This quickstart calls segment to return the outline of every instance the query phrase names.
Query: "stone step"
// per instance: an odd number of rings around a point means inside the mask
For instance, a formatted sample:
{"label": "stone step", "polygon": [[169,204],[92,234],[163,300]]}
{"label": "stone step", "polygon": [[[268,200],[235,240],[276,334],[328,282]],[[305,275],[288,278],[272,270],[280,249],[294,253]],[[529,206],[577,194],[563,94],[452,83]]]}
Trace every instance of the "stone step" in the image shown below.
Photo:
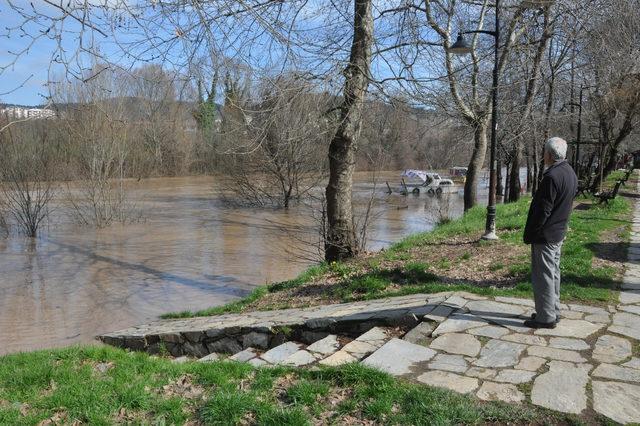
{"label": "stone step", "polygon": [[[438,308],[445,299],[443,295],[416,294],[385,299],[319,306],[308,308],[262,311],[195,318],[162,320],[97,336],[102,342],[113,346],[156,354],[165,350],[175,357],[186,355],[200,357],[213,352],[234,354],[250,347],[268,350],[290,340],[312,343],[330,334],[357,335],[376,326],[417,325],[420,319]],[[439,315],[443,320],[455,309],[445,305]],[[461,297],[450,292],[445,295],[453,302],[462,303]]]}

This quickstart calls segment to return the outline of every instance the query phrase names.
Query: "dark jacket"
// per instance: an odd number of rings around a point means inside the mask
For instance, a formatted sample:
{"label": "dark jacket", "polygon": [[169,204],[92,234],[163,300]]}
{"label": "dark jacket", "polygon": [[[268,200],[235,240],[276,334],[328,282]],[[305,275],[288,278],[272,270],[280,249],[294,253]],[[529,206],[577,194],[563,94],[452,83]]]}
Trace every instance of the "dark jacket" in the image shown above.
{"label": "dark jacket", "polygon": [[569,164],[563,160],[555,163],[546,170],[542,180],[530,206],[524,233],[524,242],[528,244],[541,243],[558,243],[564,239],[572,209],[572,204],[577,191],[577,177]]}

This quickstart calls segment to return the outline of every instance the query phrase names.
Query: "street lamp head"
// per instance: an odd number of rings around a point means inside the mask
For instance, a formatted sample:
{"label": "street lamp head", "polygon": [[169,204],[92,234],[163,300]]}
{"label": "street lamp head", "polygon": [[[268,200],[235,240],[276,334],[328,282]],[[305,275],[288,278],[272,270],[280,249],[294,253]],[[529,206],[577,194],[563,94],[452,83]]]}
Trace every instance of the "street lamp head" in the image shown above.
{"label": "street lamp head", "polygon": [[521,4],[524,8],[537,9],[545,7],[550,6],[556,1],[554,0],[523,0]]}
{"label": "street lamp head", "polygon": [[456,42],[451,46],[449,47],[448,51],[453,54],[460,55],[464,55],[468,54],[472,52],[472,48],[468,45],[465,39],[461,33],[459,33]]}

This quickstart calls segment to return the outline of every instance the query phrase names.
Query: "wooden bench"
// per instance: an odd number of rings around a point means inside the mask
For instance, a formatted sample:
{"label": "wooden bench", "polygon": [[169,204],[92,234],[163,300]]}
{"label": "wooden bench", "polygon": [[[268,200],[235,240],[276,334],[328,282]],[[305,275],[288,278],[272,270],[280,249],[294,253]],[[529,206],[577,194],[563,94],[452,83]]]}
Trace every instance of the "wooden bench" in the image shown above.
{"label": "wooden bench", "polygon": [[584,179],[586,180],[580,180],[578,183],[577,191],[576,196],[580,195],[585,196],[587,191],[589,191],[591,184],[590,180],[588,179]]}
{"label": "wooden bench", "polygon": [[626,183],[630,177],[634,170],[634,167],[631,167],[625,174],[623,178],[621,179],[623,187],[624,186],[626,186]]}
{"label": "wooden bench", "polygon": [[594,194],[594,197],[598,199],[598,205],[605,201],[605,204],[608,204],[610,200],[614,200],[617,195],[620,187],[623,183],[622,179],[616,181],[614,188],[610,190],[598,192]]}

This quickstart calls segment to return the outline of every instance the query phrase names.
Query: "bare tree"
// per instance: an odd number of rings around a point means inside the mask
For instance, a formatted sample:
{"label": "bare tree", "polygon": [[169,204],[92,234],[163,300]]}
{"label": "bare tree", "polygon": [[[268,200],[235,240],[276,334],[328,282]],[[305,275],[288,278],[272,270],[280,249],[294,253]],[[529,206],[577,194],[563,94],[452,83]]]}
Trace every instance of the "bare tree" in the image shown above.
{"label": "bare tree", "polygon": [[124,222],[135,218],[133,203],[128,198],[125,183],[128,171],[130,155],[129,132],[138,124],[129,122],[132,113],[126,97],[120,96],[126,83],[120,75],[109,70],[104,70],[89,84],[78,83],[62,85],[57,88],[56,98],[71,106],[65,113],[63,120],[68,137],[73,143],[69,145],[68,163],[71,167],[73,180],[67,183],[67,200],[76,219],[81,223],[98,227],[105,227],[115,221]]}
{"label": "bare tree", "polygon": [[[232,201],[254,205],[270,205],[288,208],[293,201],[298,201],[319,184],[326,174],[324,153],[332,130],[332,122],[326,116],[326,111],[330,108],[331,98],[325,93],[314,90],[315,86],[293,74],[262,81],[259,99],[250,106],[244,106],[247,111],[245,118],[232,118],[234,123],[227,125],[233,129],[224,133],[220,150],[222,158],[220,168],[227,186],[233,193]],[[238,111],[234,107],[224,111]]]}
{"label": "bare tree", "polygon": [[42,225],[49,215],[50,203],[55,194],[55,189],[52,173],[54,169],[53,159],[47,133],[37,126],[30,123],[23,123],[23,125],[16,125],[1,134],[0,145],[0,156],[2,163],[0,170],[0,210],[7,211],[22,232],[29,237],[36,237]]}
{"label": "bare tree", "polygon": [[[437,69],[445,76],[443,79],[451,96],[453,105],[447,101],[443,107],[452,109],[474,132],[474,141],[464,189],[464,207],[466,211],[477,203],[476,196],[479,173],[484,163],[487,146],[487,130],[490,118],[491,96],[491,88],[484,83],[487,69],[483,65],[483,59],[491,44],[487,44],[478,32],[486,31],[485,26],[486,20],[492,9],[489,1],[485,0],[477,3],[453,1],[434,1],[426,0],[423,7],[416,7],[425,13],[427,24],[437,36],[444,50],[429,50],[428,57],[429,69]],[[498,73],[502,74],[514,43],[525,30],[521,22],[526,10],[522,5],[509,14],[505,29],[501,30],[504,35],[500,42],[500,54],[497,65]],[[452,44],[457,21],[461,15],[473,22],[474,27],[468,29],[475,31],[471,40],[472,52],[468,63],[458,63],[449,49]],[[419,75],[419,67],[414,65],[415,88],[419,96],[424,97],[432,96],[433,86],[422,83],[425,78]],[[465,28],[457,28],[461,32]]]}

